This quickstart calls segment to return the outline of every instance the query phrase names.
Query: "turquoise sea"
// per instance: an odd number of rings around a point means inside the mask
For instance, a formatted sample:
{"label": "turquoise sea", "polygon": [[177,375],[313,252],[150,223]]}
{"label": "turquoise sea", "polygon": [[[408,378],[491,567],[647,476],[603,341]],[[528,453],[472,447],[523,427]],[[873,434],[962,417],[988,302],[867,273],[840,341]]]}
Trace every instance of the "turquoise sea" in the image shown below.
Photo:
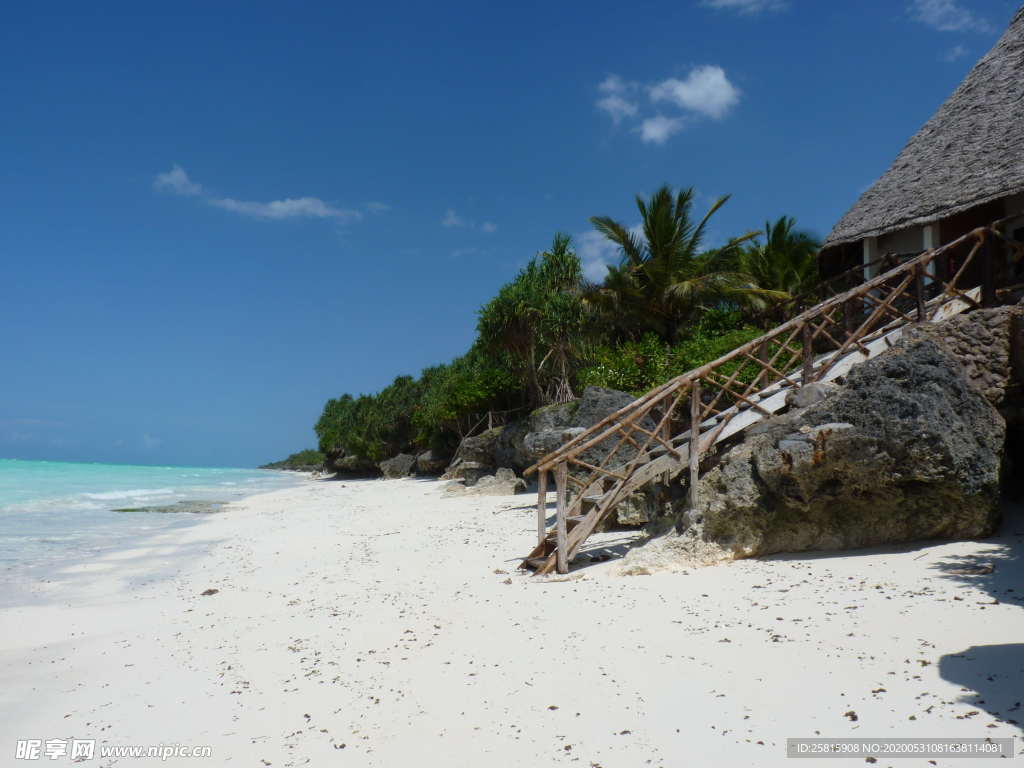
{"label": "turquoise sea", "polygon": [[147,512],[118,512],[114,509],[170,505],[183,501],[232,502],[254,494],[302,483],[303,476],[279,471],[220,468],[177,467],[31,461],[0,459],[0,576],[13,576],[15,572],[65,563],[129,546],[143,537],[174,527],[192,524],[203,515],[183,513]]}

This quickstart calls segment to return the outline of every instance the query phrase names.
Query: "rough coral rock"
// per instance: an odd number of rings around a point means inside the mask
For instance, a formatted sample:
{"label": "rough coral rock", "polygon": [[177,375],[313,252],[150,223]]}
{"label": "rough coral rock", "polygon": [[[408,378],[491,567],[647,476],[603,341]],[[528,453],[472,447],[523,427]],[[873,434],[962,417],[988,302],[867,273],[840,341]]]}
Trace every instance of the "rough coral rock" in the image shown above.
{"label": "rough coral rock", "polygon": [[450,483],[444,489],[445,495],[479,495],[498,496],[513,495],[526,490],[526,482],[521,478],[517,477],[513,469],[501,467],[497,469],[494,475],[487,475],[480,478],[473,484],[469,485],[458,481]]}
{"label": "rough coral rock", "polygon": [[[497,467],[508,467],[521,472],[541,458],[559,447],[567,440],[599,422],[607,416],[634,401],[634,397],[628,393],[597,387],[587,387],[579,400],[546,406],[535,410],[526,417],[510,424],[492,429],[479,435],[464,439],[445,473],[445,478],[460,479],[459,464],[472,462],[493,472]],[[602,460],[610,448],[600,445],[582,457],[585,461]],[[623,448],[616,455],[616,463],[620,465],[633,456],[632,449]],[[653,427],[653,422],[649,417],[644,423],[647,428]]]}
{"label": "rough coral rock", "polygon": [[416,471],[418,475],[435,476],[441,475],[445,471],[447,464],[446,460],[431,450],[428,450],[419,454],[416,458]]}
{"label": "rough coral rock", "polygon": [[371,460],[356,456],[347,456],[329,457],[325,464],[326,471],[333,473],[340,478],[360,478],[377,477],[381,474],[377,464]]}
{"label": "rough coral rock", "polygon": [[987,367],[999,381],[979,388],[969,383],[971,361],[959,355],[929,328],[909,335],[893,349],[852,369],[845,383],[814,403],[766,421],[748,431],[742,443],[723,453],[699,481],[697,508],[685,511],[673,532],[635,553],[624,572],[648,572],[652,562],[685,566],[781,552],[846,549],[927,539],[984,537],[992,533],[999,518],[1000,470],[1007,425],[991,402],[1009,382],[1008,368],[996,363]]}
{"label": "rough coral rock", "polygon": [[414,455],[404,453],[380,462],[379,467],[382,475],[387,479],[395,479],[407,477],[413,474],[417,459]]}

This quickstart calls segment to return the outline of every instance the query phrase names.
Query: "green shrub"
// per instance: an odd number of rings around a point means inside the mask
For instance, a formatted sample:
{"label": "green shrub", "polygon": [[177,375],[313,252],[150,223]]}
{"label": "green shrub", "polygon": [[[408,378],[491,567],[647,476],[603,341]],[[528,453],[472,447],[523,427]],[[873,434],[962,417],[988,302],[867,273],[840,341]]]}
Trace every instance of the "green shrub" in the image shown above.
{"label": "green shrub", "polygon": [[[700,327],[689,337],[675,346],[668,345],[653,334],[647,334],[641,340],[624,342],[614,347],[598,347],[594,353],[594,363],[581,372],[580,383],[584,386],[594,385],[625,391],[638,396],[671,379],[719,358],[737,347],[758,337],[762,332],[748,325],[721,332],[712,332]],[[737,379],[746,382],[752,381],[757,372],[749,365]],[[729,377],[741,363],[731,361],[719,370]]]}

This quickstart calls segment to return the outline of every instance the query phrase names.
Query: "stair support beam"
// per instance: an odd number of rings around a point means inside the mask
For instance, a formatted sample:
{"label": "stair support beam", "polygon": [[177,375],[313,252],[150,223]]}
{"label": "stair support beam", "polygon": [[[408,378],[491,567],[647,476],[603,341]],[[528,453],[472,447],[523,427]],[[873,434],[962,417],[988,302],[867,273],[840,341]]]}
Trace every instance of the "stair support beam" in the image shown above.
{"label": "stair support beam", "polygon": [[689,473],[690,477],[689,502],[691,509],[695,509],[698,502],[698,494],[697,485],[699,477],[700,444],[701,406],[701,390],[700,379],[693,382],[691,390],[691,426],[689,450]]}
{"label": "stair support beam", "polygon": [[545,470],[540,470],[538,477],[537,527],[538,535],[538,546],[543,545],[546,535],[546,517],[547,495],[547,486],[548,472]]}
{"label": "stair support beam", "polygon": [[556,568],[559,574],[568,573],[566,511],[567,461],[562,461],[556,467],[556,491],[557,499],[556,522]]}
{"label": "stair support beam", "polygon": [[813,354],[813,339],[811,323],[807,321],[803,324],[802,331],[803,340],[802,353],[803,357],[802,378],[801,386],[805,386],[813,380],[814,355]]}

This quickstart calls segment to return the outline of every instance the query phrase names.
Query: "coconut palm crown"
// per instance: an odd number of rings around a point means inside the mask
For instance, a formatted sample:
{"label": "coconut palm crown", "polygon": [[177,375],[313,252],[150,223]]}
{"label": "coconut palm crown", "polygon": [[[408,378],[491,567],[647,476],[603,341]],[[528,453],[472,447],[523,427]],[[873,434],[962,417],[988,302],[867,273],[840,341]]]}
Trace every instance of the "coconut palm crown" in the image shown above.
{"label": "coconut palm crown", "polygon": [[619,247],[620,263],[609,267],[604,283],[591,291],[592,300],[604,309],[610,323],[621,336],[636,337],[652,331],[669,343],[675,343],[702,308],[732,305],[757,310],[787,297],[782,292],[764,288],[750,275],[738,269],[742,247],[760,233],[751,232],[730,240],[719,248],[704,249],[708,221],[728,201],[729,195],[718,198],[699,221],[694,221],[692,213],[694,194],[693,187],[674,193],[664,184],[648,201],[637,195],[636,201],[641,218],[639,232],[627,228],[610,217],[592,217],[594,228]]}

